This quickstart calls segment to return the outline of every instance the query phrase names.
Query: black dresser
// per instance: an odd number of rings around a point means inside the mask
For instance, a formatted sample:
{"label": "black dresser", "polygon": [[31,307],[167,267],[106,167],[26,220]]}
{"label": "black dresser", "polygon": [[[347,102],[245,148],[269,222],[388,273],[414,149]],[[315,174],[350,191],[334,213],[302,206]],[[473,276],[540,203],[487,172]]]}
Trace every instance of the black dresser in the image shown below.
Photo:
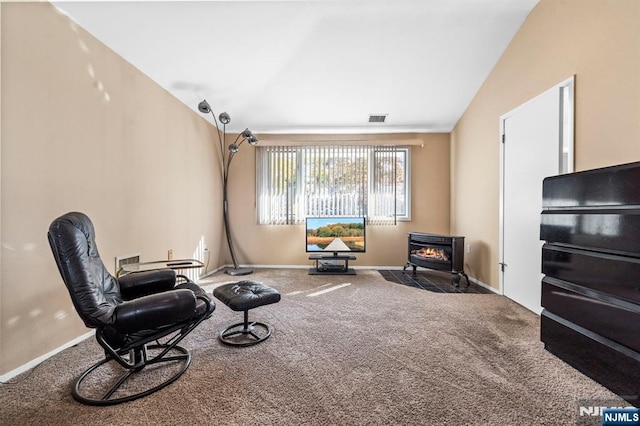
{"label": "black dresser", "polygon": [[640,162],[545,178],[543,185],[543,205],[540,234],[545,243],[542,249],[542,296],[541,339],[547,350],[633,404],[639,407],[640,383]]}

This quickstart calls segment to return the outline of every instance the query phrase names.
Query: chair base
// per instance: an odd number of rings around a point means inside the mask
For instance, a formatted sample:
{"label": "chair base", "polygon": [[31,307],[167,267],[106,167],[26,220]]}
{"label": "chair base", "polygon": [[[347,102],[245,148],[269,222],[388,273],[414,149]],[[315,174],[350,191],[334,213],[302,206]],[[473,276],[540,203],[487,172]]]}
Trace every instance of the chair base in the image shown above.
{"label": "chair base", "polygon": [[[234,324],[221,331],[219,335],[219,340],[226,345],[237,346],[251,346],[261,342],[269,338],[272,332],[271,326],[267,324],[259,322],[255,322],[249,323],[245,321],[240,323]],[[257,328],[262,329],[262,332],[258,332]]]}
{"label": "chair base", "polygon": [[[76,380],[72,393],[75,400],[86,405],[101,406],[115,405],[144,397],[162,389],[176,380],[186,371],[190,364],[191,360],[190,352],[186,349],[176,345],[164,356],[154,358],[134,368],[125,369],[112,357],[108,355],[104,359],[90,367]],[[162,368],[171,368],[165,363],[176,363],[173,367],[176,371],[169,373],[169,377],[152,387],[148,389],[147,378],[139,378],[143,373],[145,367],[154,364],[162,364]],[[150,345],[131,356],[147,358],[146,350],[165,350],[168,345]],[[97,376],[94,383],[87,385],[86,382],[91,382],[93,376]],[[132,383],[131,389],[127,389],[127,383]],[[138,377],[139,384],[134,383]],[[143,381],[146,385],[139,385]],[[103,365],[106,368],[100,369]]]}

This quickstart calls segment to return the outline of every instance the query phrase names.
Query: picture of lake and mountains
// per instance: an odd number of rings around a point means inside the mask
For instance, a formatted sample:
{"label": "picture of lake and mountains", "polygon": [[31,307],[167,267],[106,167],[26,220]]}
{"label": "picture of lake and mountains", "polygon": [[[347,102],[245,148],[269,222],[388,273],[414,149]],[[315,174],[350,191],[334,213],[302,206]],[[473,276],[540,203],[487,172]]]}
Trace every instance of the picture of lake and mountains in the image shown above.
{"label": "picture of lake and mountains", "polygon": [[307,252],[316,252],[320,251],[337,252],[351,251],[354,252],[365,252],[365,225],[364,218],[360,217],[354,218],[307,218],[306,235]]}

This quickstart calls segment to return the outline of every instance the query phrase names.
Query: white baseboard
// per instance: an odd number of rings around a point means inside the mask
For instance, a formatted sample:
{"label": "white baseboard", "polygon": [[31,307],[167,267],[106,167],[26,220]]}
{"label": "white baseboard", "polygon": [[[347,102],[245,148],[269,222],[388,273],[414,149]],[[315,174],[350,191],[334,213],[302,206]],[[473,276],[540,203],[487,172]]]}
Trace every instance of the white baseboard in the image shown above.
{"label": "white baseboard", "polygon": [[5,383],[20,374],[27,371],[60,352],[81,342],[95,335],[95,330],[92,330],[55,349],[19,367],[0,376],[0,383]]}
{"label": "white baseboard", "polygon": [[[276,265],[271,264],[267,265],[240,265],[241,267],[271,269],[308,269],[312,267],[312,265]],[[350,265],[350,268],[357,270],[364,270],[368,269],[377,270],[402,270],[406,269],[406,266],[400,266],[396,265],[390,266],[376,266],[368,265],[362,266],[354,265]],[[500,294],[498,290],[472,277],[468,277],[470,281],[496,294]],[[200,277],[200,279],[206,278],[224,269],[234,267],[230,264],[221,266],[211,271]]]}
{"label": "white baseboard", "polygon": [[492,287],[487,284],[480,281],[472,277],[469,277],[469,280],[474,283],[496,294],[500,294],[498,290]]}
{"label": "white baseboard", "polygon": [[[314,266],[311,263],[307,265],[275,265],[271,264],[263,265],[239,265],[240,267],[247,268],[279,269],[308,269]],[[368,269],[379,270],[401,270],[404,268],[401,266],[394,265],[392,266],[377,266],[367,265],[363,266],[355,265],[350,265],[350,268],[364,270]],[[224,269],[233,267],[233,265],[223,265],[213,270],[208,272],[200,277],[202,279],[210,276]]]}

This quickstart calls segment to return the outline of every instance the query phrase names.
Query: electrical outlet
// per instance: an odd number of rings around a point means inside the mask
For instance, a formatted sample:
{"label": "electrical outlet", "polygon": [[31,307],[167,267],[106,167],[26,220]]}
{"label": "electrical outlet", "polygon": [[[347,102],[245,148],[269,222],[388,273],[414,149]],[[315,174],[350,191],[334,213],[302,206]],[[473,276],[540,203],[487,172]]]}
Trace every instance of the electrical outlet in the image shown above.
{"label": "electrical outlet", "polygon": [[467,243],[467,253],[471,253],[471,244],[469,243]]}
{"label": "electrical outlet", "polygon": [[171,249],[168,250],[167,259],[169,260],[173,260],[173,250]]}

